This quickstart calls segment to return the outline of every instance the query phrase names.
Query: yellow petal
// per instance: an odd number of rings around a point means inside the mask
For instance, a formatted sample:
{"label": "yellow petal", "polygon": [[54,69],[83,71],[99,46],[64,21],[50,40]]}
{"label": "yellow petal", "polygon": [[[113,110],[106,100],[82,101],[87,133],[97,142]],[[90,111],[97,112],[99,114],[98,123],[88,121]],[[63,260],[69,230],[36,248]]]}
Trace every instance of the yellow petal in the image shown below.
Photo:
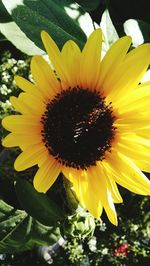
{"label": "yellow petal", "polygon": [[96,186],[98,185],[92,181],[92,177],[88,171],[72,169],[65,168],[65,170],[63,167],[63,173],[73,184],[73,188],[81,205],[87,209],[95,218],[99,218],[101,216],[102,210],[103,209],[102,206],[99,195],[95,192],[97,192]]}
{"label": "yellow petal", "polygon": [[138,160],[134,160],[135,163],[141,170],[142,171],[149,173],[150,171],[150,161]]}
{"label": "yellow petal", "polygon": [[103,89],[106,96],[110,89],[111,91],[111,87],[107,86],[107,81],[109,82],[110,75],[115,75],[112,73],[116,73],[118,68],[119,68],[120,63],[122,62],[131,44],[132,39],[128,36],[125,36],[116,41],[111,47],[106,54],[101,63],[100,68],[100,72],[99,77],[98,86],[102,91]]}
{"label": "yellow petal", "polygon": [[[115,181],[113,177],[111,172],[105,163],[102,164],[103,166],[103,170],[105,175],[107,186],[110,192],[111,192],[112,198],[114,203],[122,203],[123,201],[121,196],[119,192]],[[101,162],[99,163],[101,164]]]}
{"label": "yellow petal", "polygon": [[68,81],[68,76],[67,71],[64,66],[63,63],[60,51],[56,44],[53,40],[49,35],[49,34],[43,31],[42,30],[41,37],[43,42],[46,50],[49,56],[51,63],[52,61],[53,66],[57,73],[59,78],[61,79],[62,83],[66,83],[67,88],[69,84]]}
{"label": "yellow petal", "polygon": [[33,57],[31,61],[31,70],[33,77],[34,80],[45,99],[49,99],[53,98],[55,94],[59,93],[61,89],[60,84],[51,68],[47,62],[40,56],[37,55]]}
{"label": "yellow petal", "polygon": [[47,151],[44,145],[38,143],[38,144],[31,145],[24,150],[17,158],[15,161],[14,166],[15,170],[20,171],[22,171],[34,165],[39,163],[41,164],[45,159],[46,156],[47,158]]}
{"label": "yellow petal", "polygon": [[85,170],[73,170],[75,169],[67,170],[69,169],[63,170],[63,172],[68,179],[73,183],[73,187],[76,194],[81,204],[88,209],[88,210],[95,218],[99,218],[102,212],[102,207],[104,207],[109,219],[113,224],[117,225],[117,218],[115,209],[111,195],[110,191],[108,189],[104,173],[102,175],[102,173],[99,167],[90,167],[87,171]]}
{"label": "yellow petal", "polygon": [[79,72],[79,86],[81,86],[84,88],[96,89],[95,88],[98,79],[99,73],[100,60],[102,41],[102,33],[100,29],[97,29],[91,34],[86,43],[83,49],[81,57],[81,60]]}
{"label": "yellow petal", "polygon": [[[45,107],[45,104],[34,96],[26,93],[19,93],[21,94],[17,97],[13,96],[10,97],[10,101],[13,107],[18,111],[23,114],[28,114],[39,115],[41,116],[44,111]],[[35,104],[36,101],[36,106]],[[38,109],[37,107],[38,104]]]}
{"label": "yellow petal", "polygon": [[28,92],[31,96],[32,94],[36,97],[41,97],[41,96],[40,92],[39,92],[34,84],[24,78],[19,76],[15,76],[15,78],[14,78],[16,83],[19,87],[21,89],[25,92]]}
{"label": "yellow petal", "polygon": [[61,168],[59,164],[53,159],[47,159],[40,167],[35,176],[34,177],[33,183],[35,188],[38,192],[41,192],[46,193],[47,191],[53,184],[57,178],[61,170]]}
{"label": "yellow petal", "polygon": [[106,181],[106,177],[104,171],[103,172],[103,167],[99,165],[100,166],[92,167],[91,166],[92,177],[92,181],[97,187],[97,191],[103,206],[110,221],[115,225],[118,225],[117,218],[115,207],[113,201],[112,196]]}
{"label": "yellow petal", "polygon": [[132,161],[127,157],[121,153],[115,151],[110,154],[112,155],[107,155],[107,161],[110,167],[115,180],[117,183],[135,193],[143,195],[149,195],[150,193],[150,182],[148,179],[140,170],[134,163],[133,161]]}
{"label": "yellow petal", "polygon": [[119,103],[119,114],[123,114],[125,113],[130,115],[130,113],[134,113],[137,111],[145,111],[147,112],[149,102],[150,92],[150,82],[146,82],[139,85],[134,89],[136,90],[132,90],[130,94],[126,94],[126,98],[120,98]]}
{"label": "yellow petal", "polygon": [[2,142],[3,146],[8,147],[14,147],[18,146],[21,147],[24,143],[27,146],[29,146],[33,144],[41,143],[41,136],[34,134],[17,134],[11,133],[9,134],[4,138]]}
{"label": "yellow petal", "polygon": [[8,116],[3,119],[2,122],[3,127],[9,131],[16,133],[25,134],[23,133],[31,134],[29,133],[33,134],[33,132],[37,133],[41,131],[42,127],[41,123],[39,122],[37,117],[36,116],[28,115],[10,115],[12,116]]}
{"label": "yellow petal", "polygon": [[[121,99],[129,93],[132,92],[141,80],[149,65],[150,61],[150,44],[144,44],[128,53],[124,61],[120,66],[115,74],[107,80],[107,86],[105,86],[110,88],[109,97],[113,102],[114,104],[119,106],[120,97]],[[105,83],[104,86],[106,85]]]}
{"label": "yellow petal", "polygon": [[[33,115],[42,116],[40,115],[44,113],[46,107],[45,102],[44,102],[39,98],[36,97],[32,95],[30,95],[27,93],[21,93],[18,98],[18,99],[20,103],[20,105],[22,105],[28,109],[30,110],[30,114],[34,113],[33,114]],[[38,105],[38,109],[37,107]]]}
{"label": "yellow petal", "polygon": [[129,132],[132,133],[134,128],[134,134],[136,131],[137,135],[139,130],[140,132],[142,129],[144,133],[145,130],[149,130],[150,120],[150,114],[148,110],[149,109],[145,109],[145,111],[139,110],[135,110],[135,112],[132,112],[121,114],[115,110],[116,116],[116,118],[114,122],[114,126],[116,127],[118,132],[121,132],[121,134],[128,134]]}
{"label": "yellow petal", "polygon": [[146,140],[141,138],[134,134],[134,139],[132,135],[131,136],[127,136],[121,137],[118,141],[116,148],[121,152],[127,156],[136,160],[140,160],[142,159],[148,161],[150,161],[150,141],[146,141]]}
{"label": "yellow petal", "polygon": [[[20,103],[17,97],[13,96],[11,96],[10,99],[9,99],[13,107],[19,112],[23,114],[30,113],[30,111],[27,107]],[[21,92],[20,96],[22,94]]]}
{"label": "yellow petal", "polygon": [[140,137],[150,140],[150,127],[146,127],[143,131],[143,129],[138,131],[137,133]]}
{"label": "yellow petal", "polygon": [[[65,66],[69,75],[68,80],[70,84],[70,87],[76,87],[78,84],[78,78],[79,66],[80,62],[81,52],[77,44],[74,42],[70,40],[71,41],[67,41],[64,45],[61,52],[62,56],[63,63]],[[65,83],[64,85],[62,83],[62,87],[63,86],[65,87]]]}
{"label": "yellow petal", "polygon": [[[134,102],[134,95],[133,97],[133,101],[130,105],[128,102],[127,106],[121,107],[121,104],[119,109],[118,107],[118,113],[121,118],[137,117],[138,118],[141,114],[146,116],[149,117],[149,101],[147,97],[147,99],[143,99],[141,94],[141,100]],[[132,97],[132,96],[133,95],[129,96]]]}

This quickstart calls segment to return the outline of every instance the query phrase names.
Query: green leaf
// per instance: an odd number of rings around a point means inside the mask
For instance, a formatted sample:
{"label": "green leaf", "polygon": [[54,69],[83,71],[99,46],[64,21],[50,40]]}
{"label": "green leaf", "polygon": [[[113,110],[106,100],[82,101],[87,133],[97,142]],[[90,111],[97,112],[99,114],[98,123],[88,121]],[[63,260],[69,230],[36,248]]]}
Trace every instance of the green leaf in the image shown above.
{"label": "green leaf", "polygon": [[24,211],[18,210],[16,210],[11,206],[5,203],[4,201],[0,200],[0,242],[6,241],[5,240],[11,233],[14,229],[15,228],[25,219],[27,215]]}
{"label": "green leaf", "polygon": [[28,38],[27,37],[20,29],[15,22],[9,22],[7,23],[0,23],[0,30],[3,35],[15,46],[16,46],[16,48],[29,55],[41,54],[41,55],[45,53],[44,51],[40,49]]}
{"label": "green leaf", "polygon": [[96,9],[100,3],[100,0],[91,0],[93,1],[89,0],[76,0],[76,1],[79,5],[83,7],[83,9],[87,11],[88,13],[88,11],[92,11]]}
{"label": "green leaf", "polygon": [[52,245],[57,242],[60,237],[61,237],[59,228],[58,227],[46,226],[42,224],[35,220],[33,220],[32,230],[31,234],[31,238],[33,238],[35,244],[39,246],[44,245]]}
{"label": "green leaf", "polygon": [[7,22],[13,21],[12,20],[12,19],[10,15],[4,6],[2,2],[2,0],[0,0],[0,22],[4,22],[2,23]]}
{"label": "green leaf", "polygon": [[28,215],[25,211],[19,210],[14,209],[13,207],[5,203],[4,201],[0,200],[0,253],[11,253],[24,251],[29,249],[33,249],[35,246],[46,245],[51,245],[55,243],[60,237],[60,233],[58,228],[56,227],[51,227],[45,226],[41,224]]}
{"label": "green leaf", "polygon": [[24,209],[26,211],[33,217],[37,220],[45,225],[51,226],[52,225],[56,225],[59,221],[63,219],[63,214],[62,209],[60,209],[58,205],[46,195],[47,194],[37,192],[31,184],[27,181],[20,178],[21,179],[18,178],[16,182],[15,187],[18,199],[21,205]]}
{"label": "green leaf", "polygon": [[11,2],[6,0],[2,0],[6,8],[22,31],[39,47],[43,50],[43,45],[41,41],[40,34],[42,30],[47,31],[56,42],[61,49],[63,45],[69,39],[73,40],[78,43],[78,44],[82,48],[86,40],[86,36],[76,21],[69,17],[63,8],[57,2],[50,0],[37,0],[31,1],[27,0],[21,1],[23,0],[15,0]]}

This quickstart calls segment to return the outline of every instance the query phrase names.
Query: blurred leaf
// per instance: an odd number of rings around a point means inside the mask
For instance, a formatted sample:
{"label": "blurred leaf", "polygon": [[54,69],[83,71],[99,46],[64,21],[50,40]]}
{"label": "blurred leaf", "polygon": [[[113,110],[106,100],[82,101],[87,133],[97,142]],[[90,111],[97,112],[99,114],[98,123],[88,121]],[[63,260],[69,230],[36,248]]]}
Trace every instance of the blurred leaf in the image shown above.
{"label": "blurred leaf", "polygon": [[133,46],[135,46],[135,47],[145,42],[150,42],[150,24],[147,23],[141,20],[129,19],[123,24],[124,30],[126,34],[131,36],[132,38]]}
{"label": "blurred leaf", "polygon": [[33,220],[32,230],[30,234],[32,240],[33,237],[33,239],[35,244],[39,246],[46,245],[46,246],[51,245],[52,245],[57,242],[60,237],[61,237],[59,228],[58,227],[46,226],[42,224],[35,220]]}
{"label": "blurred leaf", "polygon": [[4,6],[2,2],[2,0],[0,0],[0,22],[8,22],[12,21],[12,19],[10,15]]}
{"label": "blurred leaf", "polygon": [[[68,6],[64,6],[66,13],[73,19],[77,22],[80,27],[84,32],[87,35],[85,36],[89,36],[93,30],[94,29],[93,26],[93,22],[91,18],[91,14],[90,16],[89,13],[84,10],[83,8],[73,1],[72,0],[73,4],[69,3],[71,4]],[[59,0],[55,0],[58,1],[59,3]],[[64,0],[63,1],[64,3]]]}
{"label": "blurred leaf", "polygon": [[27,181],[20,178],[21,179],[18,178],[15,185],[17,196],[19,201],[21,205],[29,214],[40,222],[44,224],[49,226],[58,224],[57,223],[57,222],[63,219],[63,214],[62,209],[60,209],[58,205],[52,200],[48,198],[47,194],[37,192],[31,184]]}
{"label": "blurred leaf", "polygon": [[71,19],[67,14],[64,9],[60,6],[54,1],[50,0],[36,0],[32,1],[28,0],[15,0],[11,2],[6,0],[2,0],[3,4],[4,4],[8,11],[12,16],[14,20],[24,33],[39,47],[43,50],[43,45],[40,36],[41,31],[43,30],[47,31],[56,42],[61,49],[63,45],[67,40],[71,39],[77,42],[80,47],[84,47],[83,46],[86,40],[86,36],[75,20]]}
{"label": "blurred leaf", "polygon": [[18,226],[19,226],[27,216],[27,214],[23,211],[14,209],[13,207],[5,203],[4,201],[0,200],[0,242],[2,242],[6,239],[8,235],[10,235],[13,230]]}
{"label": "blurred leaf", "polygon": [[87,11],[88,13],[88,11],[92,11],[96,9],[100,3],[100,0],[91,0],[93,1],[89,0],[76,0],[76,1],[79,5],[83,7],[83,9]]}
{"label": "blurred leaf", "polygon": [[102,17],[100,24],[100,28],[101,27],[105,38],[104,41],[106,46],[106,50],[110,49],[109,48],[119,37],[115,28],[113,24],[108,10],[106,9],[103,14]]}
{"label": "blurred leaf", "polygon": [[0,23],[0,30],[5,37],[15,46],[24,53],[28,54],[29,55],[42,54],[46,53],[40,49],[28,38],[27,37],[20,29],[15,22],[9,22],[7,23]]}
{"label": "blurred leaf", "polygon": [[132,42],[134,47],[136,47],[144,42],[144,40],[142,32],[137,21],[133,19],[130,19],[128,20],[123,24],[124,30],[126,34],[127,35],[132,37]]}
{"label": "blurred leaf", "polygon": [[0,200],[0,252],[7,253],[20,252],[26,250],[31,249],[36,246],[43,245],[49,245],[53,244],[58,240],[60,236],[59,229],[55,227],[50,227],[42,225],[31,217],[24,211],[14,209],[13,207],[5,203],[4,201]]}

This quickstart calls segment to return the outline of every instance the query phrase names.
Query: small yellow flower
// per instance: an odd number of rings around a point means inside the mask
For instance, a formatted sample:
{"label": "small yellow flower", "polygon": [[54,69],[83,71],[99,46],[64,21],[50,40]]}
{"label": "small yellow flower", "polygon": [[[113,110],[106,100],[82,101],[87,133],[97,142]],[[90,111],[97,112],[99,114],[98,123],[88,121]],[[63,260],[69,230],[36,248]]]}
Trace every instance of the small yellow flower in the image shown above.
{"label": "small yellow flower", "polygon": [[117,219],[114,203],[121,203],[122,199],[117,188],[117,183],[135,193],[146,195],[150,194],[150,182],[140,170],[150,172],[150,82],[139,84],[150,62],[150,44],[144,44],[133,50],[128,52],[131,42],[131,38],[127,36],[122,38],[115,42],[102,60],[100,60],[102,41],[102,32],[98,28],[90,36],[81,52],[77,44],[70,40],[66,42],[61,52],[55,43],[46,32],[42,32],[42,39],[52,64],[53,68],[40,56],[34,56],[31,63],[31,70],[34,80],[34,84],[19,76],[15,78],[17,84],[23,91],[18,98],[10,97],[11,104],[22,114],[9,116],[3,119],[3,126],[11,132],[3,141],[3,145],[7,147],[19,146],[23,152],[15,160],[15,169],[21,171],[37,164],[39,168],[34,178],[34,186],[38,192],[46,192],[55,181],[61,172],[71,181],[74,190],[81,204],[91,212],[94,217],[100,217],[103,207],[110,221],[116,225]]}

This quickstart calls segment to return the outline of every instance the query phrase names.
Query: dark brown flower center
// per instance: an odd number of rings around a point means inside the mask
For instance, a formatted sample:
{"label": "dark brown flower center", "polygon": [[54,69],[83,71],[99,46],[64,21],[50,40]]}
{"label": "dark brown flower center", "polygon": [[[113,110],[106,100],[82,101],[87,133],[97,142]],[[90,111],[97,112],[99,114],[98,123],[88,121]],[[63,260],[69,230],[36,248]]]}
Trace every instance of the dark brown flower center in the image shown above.
{"label": "dark brown flower center", "polygon": [[107,105],[104,98],[100,96],[98,92],[87,89],[81,89],[78,87],[65,90],[55,96],[55,98],[47,105],[46,110],[41,119],[43,126],[42,134],[44,143],[50,154],[54,156],[60,163],[69,167],[73,167],[79,169],[85,169],[90,166],[95,165],[96,161],[103,160],[105,155],[106,150],[110,150],[112,141],[114,137],[115,128],[114,128],[113,124],[115,117],[113,116],[111,103]]}

